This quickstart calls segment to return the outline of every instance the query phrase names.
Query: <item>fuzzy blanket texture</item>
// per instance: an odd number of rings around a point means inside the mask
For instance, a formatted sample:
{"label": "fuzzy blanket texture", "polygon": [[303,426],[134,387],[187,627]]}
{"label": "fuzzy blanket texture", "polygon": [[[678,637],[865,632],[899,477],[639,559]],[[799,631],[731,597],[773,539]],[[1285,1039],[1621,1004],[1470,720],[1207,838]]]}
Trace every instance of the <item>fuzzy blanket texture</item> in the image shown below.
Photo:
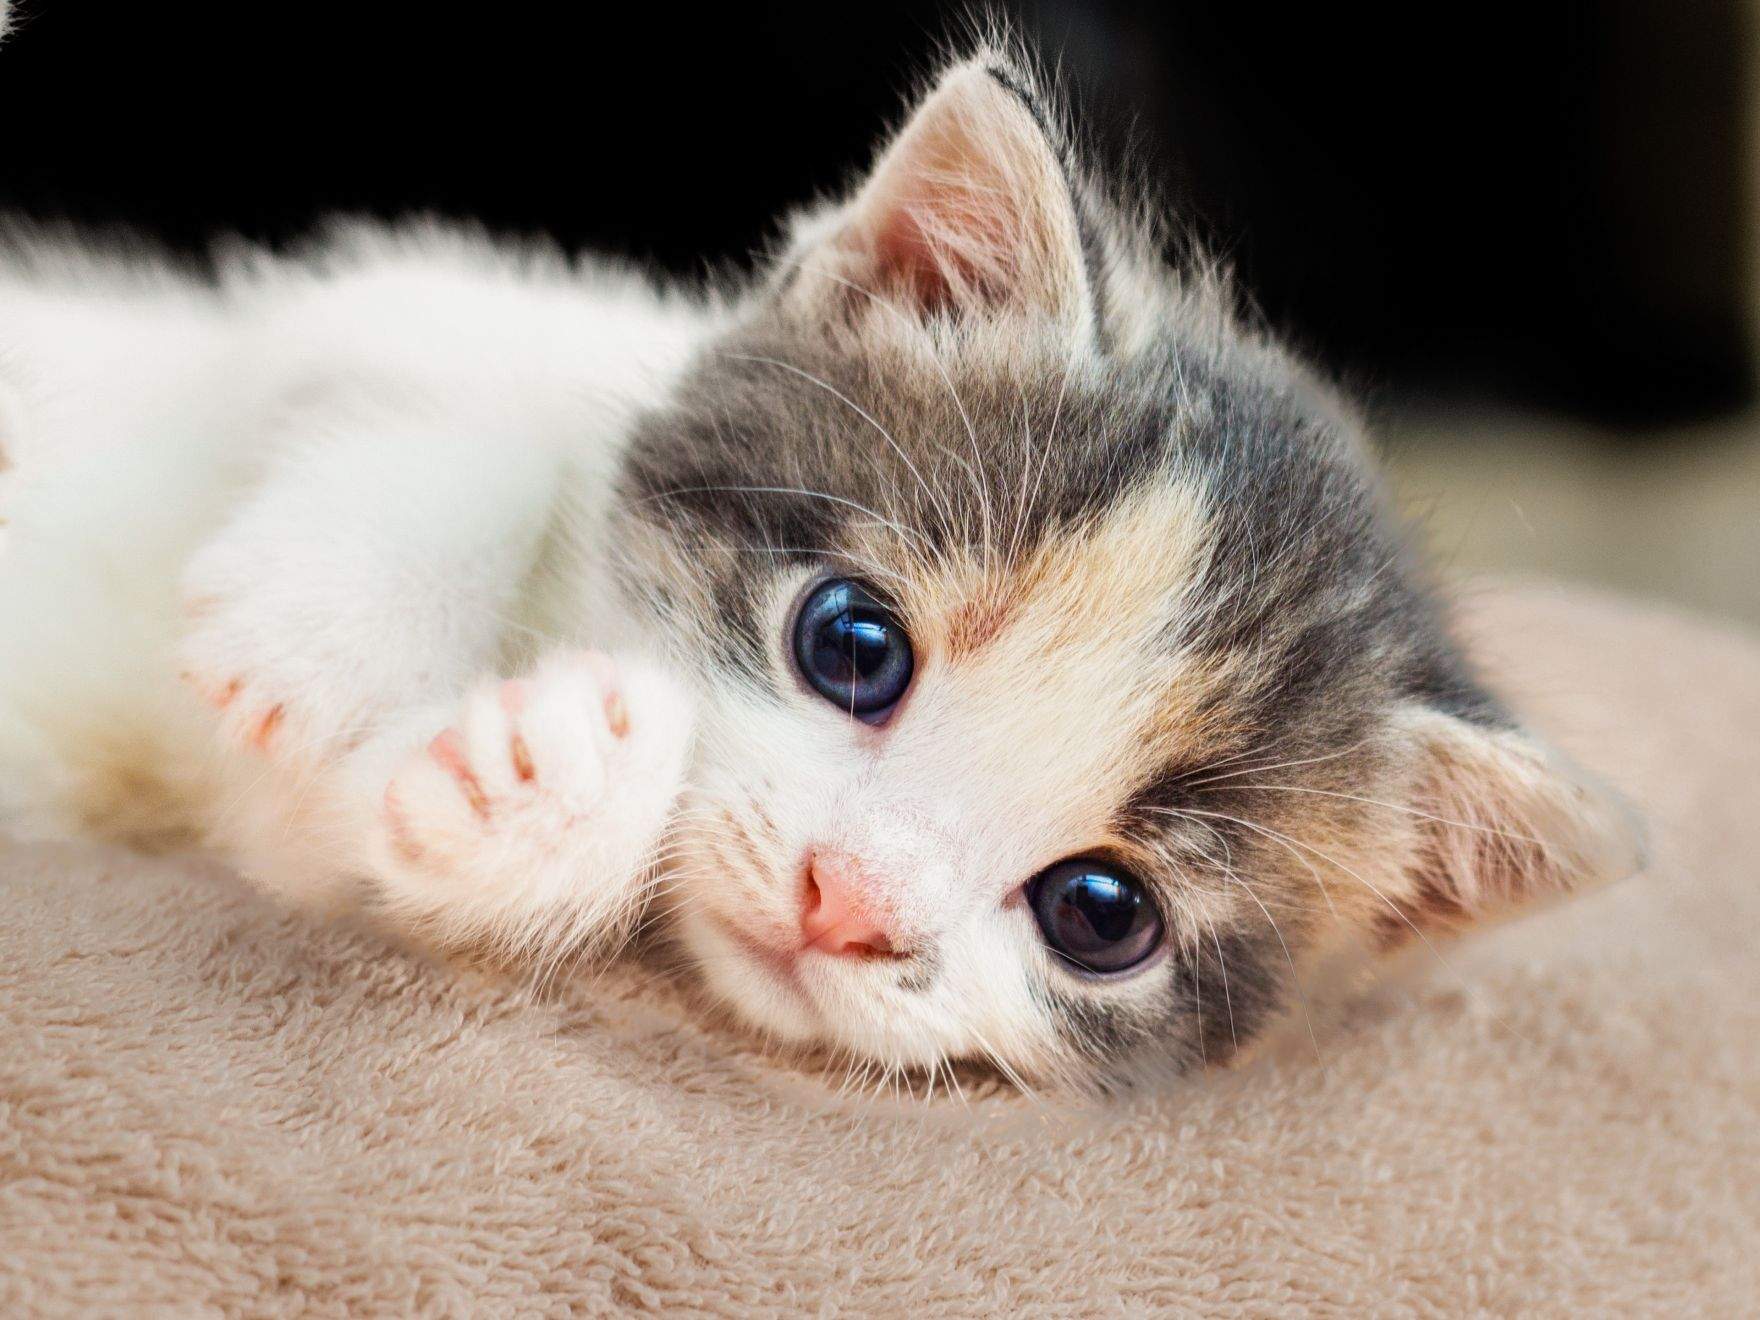
{"label": "fuzzy blanket texture", "polygon": [[1464,607],[1486,665],[1521,711],[1644,806],[1657,858],[1646,876],[1455,946],[1320,1028],[1322,1055],[1289,1053],[1105,1107],[1072,1112],[1005,1093],[915,1103],[844,1095],[708,1022],[639,968],[618,969],[547,998],[441,967],[363,932],[280,911],[214,868],[79,847],[0,848],[0,1315],[25,1316],[740,1314],[994,1315],[1751,1314],[1760,1295],[1760,884],[1760,638],[1664,610],[1533,584],[1473,590]]}

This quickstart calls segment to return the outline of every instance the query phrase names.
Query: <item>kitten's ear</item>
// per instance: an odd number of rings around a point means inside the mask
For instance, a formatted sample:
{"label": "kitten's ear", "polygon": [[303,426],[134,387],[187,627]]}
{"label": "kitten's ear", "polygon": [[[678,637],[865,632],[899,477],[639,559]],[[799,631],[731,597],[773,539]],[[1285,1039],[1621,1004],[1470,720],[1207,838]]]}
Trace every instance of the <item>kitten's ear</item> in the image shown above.
{"label": "kitten's ear", "polygon": [[1405,908],[1419,928],[1456,929],[1630,875],[1645,863],[1641,825],[1622,801],[1526,733],[1510,727],[1489,726],[1424,707],[1403,711],[1398,723],[1418,751],[1416,786],[1413,802],[1418,838]]}
{"label": "kitten's ear", "polygon": [[799,267],[787,296],[813,314],[865,314],[879,298],[919,318],[941,315],[964,317],[1000,312],[1048,317],[1079,337],[1092,334],[1093,309],[1076,206],[1063,164],[1031,95],[1006,71],[975,60],[952,69],[893,140],[854,199],[816,226],[803,251],[794,255]]}

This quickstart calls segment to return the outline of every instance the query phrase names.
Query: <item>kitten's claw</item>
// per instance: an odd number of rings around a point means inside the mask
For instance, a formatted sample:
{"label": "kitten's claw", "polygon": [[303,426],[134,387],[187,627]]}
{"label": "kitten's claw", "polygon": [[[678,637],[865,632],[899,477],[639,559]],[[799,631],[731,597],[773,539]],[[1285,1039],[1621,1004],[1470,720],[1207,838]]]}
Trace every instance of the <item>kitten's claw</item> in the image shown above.
{"label": "kitten's claw", "polygon": [[309,577],[293,571],[281,540],[236,526],[199,548],[186,568],[180,587],[182,626],[177,655],[186,682],[214,713],[226,744],[249,753],[267,756],[280,767],[302,772],[320,770],[361,745],[392,716],[428,694],[418,690],[425,668],[412,665],[409,651],[390,639],[397,634],[367,616],[373,598],[351,592],[348,578],[331,565],[327,575],[314,569]]}

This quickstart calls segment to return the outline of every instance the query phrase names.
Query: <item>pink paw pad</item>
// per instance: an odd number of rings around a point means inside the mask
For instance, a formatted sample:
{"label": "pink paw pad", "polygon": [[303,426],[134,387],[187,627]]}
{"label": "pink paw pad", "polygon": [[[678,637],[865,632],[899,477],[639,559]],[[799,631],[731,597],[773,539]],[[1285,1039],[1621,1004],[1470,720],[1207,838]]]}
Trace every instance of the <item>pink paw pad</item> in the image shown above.
{"label": "pink paw pad", "polygon": [[471,688],[449,726],[426,742],[385,793],[386,843],[401,861],[431,869],[446,855],[481,846],[492,835],[497,849],[515,848],[523,837],[539,848],[551,847],[559,832],[575,829],[621,774],[634,736],[625,675],[607,654],[576,650],[549,658],[528,674],[514,679],[491,678]]}

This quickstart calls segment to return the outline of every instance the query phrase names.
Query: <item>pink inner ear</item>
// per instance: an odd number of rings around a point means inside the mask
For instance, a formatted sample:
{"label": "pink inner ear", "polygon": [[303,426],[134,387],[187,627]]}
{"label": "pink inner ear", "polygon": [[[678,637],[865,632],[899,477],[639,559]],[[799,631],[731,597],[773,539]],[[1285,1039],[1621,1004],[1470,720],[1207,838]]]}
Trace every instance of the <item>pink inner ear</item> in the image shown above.
{"label": "pink inner ear", "polygon": [[1062,163],[1038,121],[985,69],[974,64],[951,73],[893,142],[835,230],[829,253],[807,253],[808,268],[821,259],[835,278],[822,284],[804,283],[806,300],[820,298],[840,315],[853,305],[850,286],[929,316],[1007,311],[1064,322],[1076,334],[1086,334],[1092,310],[1074,201]]}
{"label": "pink inner ear", "polygon": [[1018,223],[1008,213],[1009,202],[1000,194],[986,207],[969,186],[954,180],[918,179],[907,195],[894,197],[873,240],[873,256],[880,282],[902,290],[913,305],[929,313],[948,311],[961,303],[975,301],[994,306],[1003,302],[1012,279],[1008,257]]}
{"label": "pink inner ear", "polygon": [[1483,728],[1433,712],[1408,719],[1422,753],[1421,768],[1413,799],[1417,836],[1411,864],[1412,888],[1402,905],[1419,927],[1457,929],[1631,873],[1640,864],[1642,851],[1638,828],[1617,800],[1583,780],[1578,773],[1516,730]]}

